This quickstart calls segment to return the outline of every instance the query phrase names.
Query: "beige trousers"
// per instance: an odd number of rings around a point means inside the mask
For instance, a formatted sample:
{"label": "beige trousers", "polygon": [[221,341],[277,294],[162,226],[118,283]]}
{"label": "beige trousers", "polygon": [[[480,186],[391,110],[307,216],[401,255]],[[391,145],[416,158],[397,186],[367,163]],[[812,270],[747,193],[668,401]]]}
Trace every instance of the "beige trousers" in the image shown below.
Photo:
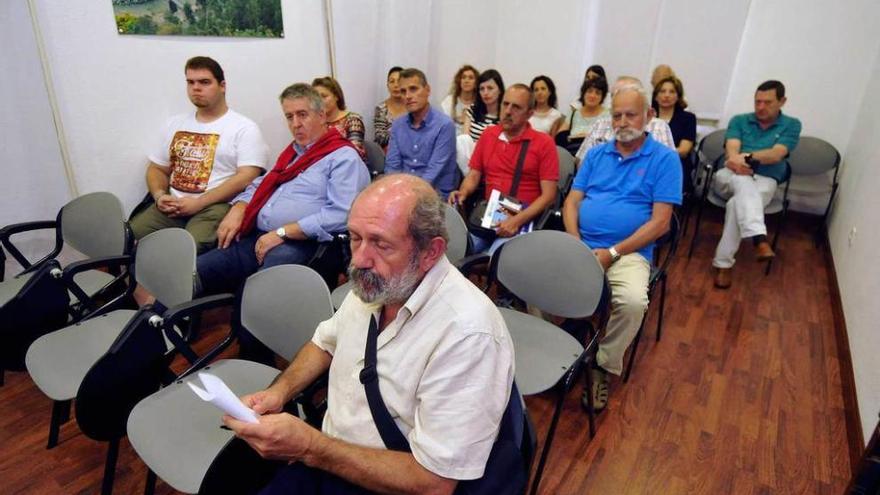
{"label": "beige trousers", "polygon": [[611,313],[604,336],[600,342],[597,354],[597,364],[610,373],[620,375],[623,369],[623,358],[627,348],[634,338],[640,326],[648,305],[648,283],[650,275],[650,264],[640,253],[631,253],[623,256],[607,270],[606,274],[611,290]]}

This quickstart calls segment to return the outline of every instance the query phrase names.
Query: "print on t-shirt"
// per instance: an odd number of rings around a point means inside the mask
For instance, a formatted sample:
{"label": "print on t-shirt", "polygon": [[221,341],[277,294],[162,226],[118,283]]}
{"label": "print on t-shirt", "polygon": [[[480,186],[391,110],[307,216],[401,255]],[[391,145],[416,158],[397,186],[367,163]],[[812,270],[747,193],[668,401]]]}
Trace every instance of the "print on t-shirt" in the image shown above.
{"label": "print on t-shirt", "polygon": [[184,131],[176,131],[170,145],[170,169],[171,175],[170,186],[179,191],[191,193],[201,193],[206,191],[208,183],[213,167],[215,153],[220,136],[219,134],[207,134]]}

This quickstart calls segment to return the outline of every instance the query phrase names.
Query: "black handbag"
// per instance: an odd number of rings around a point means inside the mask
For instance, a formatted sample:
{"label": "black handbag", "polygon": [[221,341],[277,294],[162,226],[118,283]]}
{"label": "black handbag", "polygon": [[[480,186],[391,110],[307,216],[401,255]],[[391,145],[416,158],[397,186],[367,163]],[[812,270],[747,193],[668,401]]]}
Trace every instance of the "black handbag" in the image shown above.
{"label": "black handbag", "polygon": [[[488,203],[487,199],[481,199],[473,208],[468,216],[468,230],[476,236],[485,239],[494,239],[497,235],[496,231],[491,228],[482,227],[482,219],[485,213]],[[522,145],[518,157],[510,190],[508,196],[516,198],[520,181],[524,162],[530,141],[526,139]]]}
{"label": "black handbag", "polygon": [[[477,479],[459,481],[454,493],[458,495],[511,495],[524,493],[528,476],[527,468],[520,450],[523,432],[524,413],[518,390],[514,382],[507,406],[503,415],[498,435],[489,456],[482,477]],[[364,354],[364,367],[360,373],[360,381],[364,386],[370,411],[383,442],[389,450],[411,453],[409,442],[395,423],[381,396],[376,368],[378,328],[375,318],[371,318]]]}

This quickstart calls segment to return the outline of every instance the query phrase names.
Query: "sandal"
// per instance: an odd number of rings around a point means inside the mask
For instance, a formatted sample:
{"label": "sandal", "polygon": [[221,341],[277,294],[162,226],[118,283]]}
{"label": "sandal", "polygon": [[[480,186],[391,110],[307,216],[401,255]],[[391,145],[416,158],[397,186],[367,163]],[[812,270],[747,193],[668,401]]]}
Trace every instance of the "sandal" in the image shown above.
{"label": "sandal", "polygon": [[591,382],[591,386],[590,390],[584,390],[582,398],[582,404],[584,408],[589,409],[589,398],[588,393],[592,394],[594,412],[598,413],[605,409],[607,405],[609,396],[609,384],[608,373],[603,369],[599,367],[593,367],[589,370]]}

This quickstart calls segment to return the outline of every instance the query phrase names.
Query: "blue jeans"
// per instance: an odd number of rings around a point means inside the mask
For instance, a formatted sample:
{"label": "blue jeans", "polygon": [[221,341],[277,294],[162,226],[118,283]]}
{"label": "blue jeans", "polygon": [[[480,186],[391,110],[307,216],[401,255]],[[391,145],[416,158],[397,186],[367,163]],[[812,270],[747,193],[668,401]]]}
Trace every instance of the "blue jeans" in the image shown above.
{"label": "blue jeans", "polygon": [[500,246],[509,241],[512,237],[505,238],[499,237],[492,239],[488,239],[482,238],[471,233],[469,234],[473,248],[473,253],[485,253],[491,256]]}
{"label": "blue jeans", "polygon": [[235,293],[247,277],[260,270],[283,264],[305,264],[311,259],[317,248],[317,241],[294,241],[288,240],[272,249],[266,255],[261,266],[257,263],[255,251],[256,240],[265,233],[258,231],[232,244],[226,249],[217,248],[199,256],[197,260],[197,268],[200,295]]}

